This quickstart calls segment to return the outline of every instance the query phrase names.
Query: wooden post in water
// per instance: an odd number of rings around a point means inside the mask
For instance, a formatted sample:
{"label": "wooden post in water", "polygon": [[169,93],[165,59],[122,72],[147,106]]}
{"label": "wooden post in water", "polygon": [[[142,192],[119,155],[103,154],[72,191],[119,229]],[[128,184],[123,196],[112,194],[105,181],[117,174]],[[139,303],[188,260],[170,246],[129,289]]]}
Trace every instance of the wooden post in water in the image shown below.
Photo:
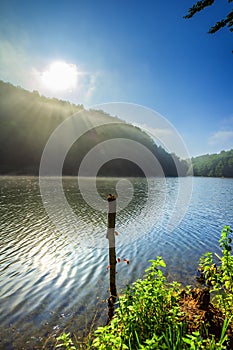
{"label": "wooden post in water", "polygon": [[109,194],[107,198],[108,202],[108,225],[106,238],[108,238],[109,242],[109,254],[110,276],[110,296],[108,300],[108,323],[110,322],[114,314],[114,307],[116,300],[117,296],[116,283],[116,266],[117,260],[116,262],[115,240],[115,229],[116,207],[116,197],[113,195]]}

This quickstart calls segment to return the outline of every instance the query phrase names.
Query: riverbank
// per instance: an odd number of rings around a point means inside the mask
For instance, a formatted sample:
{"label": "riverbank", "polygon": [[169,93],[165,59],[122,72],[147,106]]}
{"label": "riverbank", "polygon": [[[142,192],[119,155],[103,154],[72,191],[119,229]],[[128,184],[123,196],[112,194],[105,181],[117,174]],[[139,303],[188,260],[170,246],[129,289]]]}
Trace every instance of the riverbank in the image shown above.
{"label": "riverbank", "polygon": [[231,253],[231,236],[232,232],[229,226],[225,226],[223,230],[219,241],[223,256],[218,256],[219,263],[215,265],[213,253],[208,253],[200,259],[199,271],[203,287],[192,289],[188,287],[184,288],[177,282],[168,283],[162,271],[167,266],[161,257],[151,262],[151,266],[147,269],[143,279],[139,279],[128,288],[123,296],[119,297],[117,304],[116,314],[108,325],[97,329],[94,334],[90,334],[82,344],[78,342],[67,334],[58,337],[56,347],[63,349],[116,349],[209,349],[233,349],[233,324],[232,320],[233,302],[233,257]]}

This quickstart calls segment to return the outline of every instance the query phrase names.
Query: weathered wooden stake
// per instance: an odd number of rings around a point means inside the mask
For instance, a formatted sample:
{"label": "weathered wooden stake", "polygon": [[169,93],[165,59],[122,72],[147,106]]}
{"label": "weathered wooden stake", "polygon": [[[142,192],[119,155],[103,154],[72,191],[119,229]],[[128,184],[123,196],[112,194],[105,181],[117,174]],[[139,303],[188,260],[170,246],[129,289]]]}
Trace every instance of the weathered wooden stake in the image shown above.
{"label": "weathered wooden stake", "polygon": [[109,194],[107,198],[109,206],[108,209],[108,225],[106,238],[108,238],[109,242],[109,254],[110,276],[110,296],[108,300],[108,323],[110,322],[114,314],[114,307],[116,300],[117,296],[116,283],[116,266],[117,260],[116,262],[115,240],[115,229],[116,207],[116,197],[113,195]]}

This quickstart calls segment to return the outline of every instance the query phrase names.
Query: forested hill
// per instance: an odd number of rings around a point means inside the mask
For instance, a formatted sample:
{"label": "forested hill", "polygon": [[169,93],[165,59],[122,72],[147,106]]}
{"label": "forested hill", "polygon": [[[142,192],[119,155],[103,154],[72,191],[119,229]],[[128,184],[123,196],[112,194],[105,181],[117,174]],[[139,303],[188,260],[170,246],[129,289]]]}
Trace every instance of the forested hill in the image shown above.
{"label": "forested hill", "polygon": [[[30,92],[18,87],[0,81],[0,175],[6,174],[27,175],[38,175],[41,156],[46,143],[52,133],[61,122],[76,112],[79,112],[79,120],[74,127],[77,128],[82,124],[92,125],[93,120],[108,123],[109,121],[114,122],[119,122],[119,119],[111,116],[101,111],[85,110],[82,105],[75,105],[68,102],[59,100],[54,98],[50,99],[39,95],[38,91]],[[96,145],[106,140],[117,138],[124,138],[134,140],[145,146],[155,155],[163,169],[165,176],[177,176],[177,171],[173,157],[162,148],[155,145],[152,139],[144,132],[138,128],[121,121],[120,124],[110,124],[93,129],[81,137],[73,145],[68,153],[64,163],[63,170],[63,175],[77,175],[79,166],[84,156]],[[99,171],[99,175],[104,176],[144,176],[143,172],[138,166],[131,162],[121,159],[116,159],[105,164]],[[175,155],[175,159],[181,166],[183,175],[187,175],[188,165],[184,160],[179,160]],[[154,169],[152,176],[156,176],[158,170]]]}
{"label": "forested hill", "polygon": [[192,157],[193,170],[194,176],[198,176],[219,177],[233,177],[233,149],[229,151],[222,151],[222,152],[218,154],[204,155],[193,158]]}

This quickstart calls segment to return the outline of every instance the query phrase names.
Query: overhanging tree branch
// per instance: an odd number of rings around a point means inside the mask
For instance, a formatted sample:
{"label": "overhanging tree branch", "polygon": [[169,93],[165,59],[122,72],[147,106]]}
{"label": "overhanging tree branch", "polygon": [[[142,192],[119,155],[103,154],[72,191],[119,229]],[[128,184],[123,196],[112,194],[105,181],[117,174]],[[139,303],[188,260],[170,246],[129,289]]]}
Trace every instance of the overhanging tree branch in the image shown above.
{"label": "overhanging tree branch", "polygon": [[[212,27],[210,29],[208,32],[208,33],[212,34],[216,32],[220,29],[227,25],[227,26],[232,33],[233,31],[233,10],[227,15],[226,19],[224,19],[218,22]],[[231,1],[233,0],[229,0]]]}
{"label": "overhanging tree branch", "polygon": [[[190,8],[187,15],[183,17],[186,19],[191,18],[196,14],[196,13],[201,11],[208,6],[211,6],[214,2],[216,0],[201,0],[203,1],[199,1]],[[233,0],[229,0],[231,1]]]}
{"label": "overhanging tree branch", "polygon": [[[219,30],[226,26],[227,26],[230,32],[233,32],[233,9],[231,9],[231,11],[227,14],[226,18],[223,19],[217,22],[216,23],[216,24],[209,29],[208,33],[212,34],[217,32]],[[198,1],[188,10],[188,14],[183,17],[186,19],[192,18],[196,13],[197,13],[201,11],[207,7],[213,5],[213,2],[214,4],[215,0],[201,0],[203,1]],[[233,2],[233,0],[228,0],[228,2],[229,4]]]}

